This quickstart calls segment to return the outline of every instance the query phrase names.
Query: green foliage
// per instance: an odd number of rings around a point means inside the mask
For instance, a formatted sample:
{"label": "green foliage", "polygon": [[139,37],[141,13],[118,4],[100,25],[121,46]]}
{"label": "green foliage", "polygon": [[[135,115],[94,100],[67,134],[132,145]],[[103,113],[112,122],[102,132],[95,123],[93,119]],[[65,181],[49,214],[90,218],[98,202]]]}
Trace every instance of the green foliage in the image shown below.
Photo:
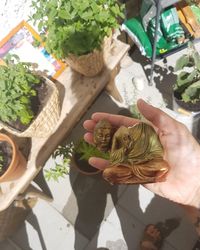
{"label": "green foliage", "polygon": [[195,103],[200,100],[200,70],[200,56],[198,52],[192,43],[189,43],[189,52],[187,55],[183,55],[177,60],[175,68],[175,71],[178,71],[176,83],[174,86],[174,90],[179,93],[181,97],[184,102],[190,102]]}
{"label": "green foliage", "polygon": [[53,54],[58,58],[66,58],[69,54],[82,55],[92,52],[95,49],[99,49],[105,36],[109,36],[114,28],[118,27],[118,17],[124,18],[123,11],[124,7],[123,5],[119,5],[117,0],[59,0],[61,1],[53,0],[32,0],[32,6],[34,13],[31,18],[33,20],[37,23],[39,31],[43,33],[46,31],[46,35],[45,40],[48,52]]}
{"label": "green foliage", "polygon": [[141,120],[142,118],[142,116],[138,109],[137,104],[132,104],[129,108],[133,118]]}
{"label": "green foliage", "polygon": [[[70,163],[74,153],[76,152],[80,154],[81,155],[80,159],[84,160],[88,160],[92,156],[96,157],[100,157],[105,159],[109,159],[109,153],[105,153],[101,152],[93,145],[89,144],[82,139],[75,145],[73,144],[75,143],[71,143],[64,145],[59,145],[57,149],[54,152],[52,156],[55,160],[55,166],[50,168],[49,170],[45,170],[45,177],[48,181],[52,179],[55,181],[58,181],[60,177],[64,178],[69,172]],[[60,163],[56,162],[59,160]]]}
{"label": "green foliage", "polygon": [[6,65],[0,65],[0,119],[4,122],[8,122],[6,123],[13,122],[19,119],[22,124],[27,125],[32,121],[33,117],[33,113],[31,109],[31,97],[36,95],[36,91],[34,90],[34,86],[40,83],[40,77],[35,75],[31,72],[29,63],[23,63],[18,61],[16,62],[17,56],[11,56],[6,59]]}
{"label": "green foliage", "polygon": [[98,150],[95,146],[86,142],[82,139],[83,140],[79,140],[81,141],[76,145],[75,150],[77,153],[81,154],[81,158],[79,159],[88,160],[89,160],[89,158],[93,156],[93,157],[97,157],[102,158],[108,160],[109,160],[109,153],[107,152],[102,152]]}
{"label": "green foliage", "polygon": [[41,42],[34,38],[32,39],[34,40],[32,44],[35,48],[38,48],[41,44]]}
{"label": "green foliage", "polygon": [[198,5],[199,4],[199,0],[186,0],[187,4],[190,5]]}
{"label": "green foliage", "polygon": [[[58,182],[59,178],[62,177],[62,178],[69,173],[69,167],[74,150],[74,144],[72,143],[65,145],[59,145],[55,151],[54,152],[52,156],[55,161],[55,166],[50,168],[49,170],[45,170],[45,177],[48,181],[52,179]],[[60,163],[57,162],[57,156],[59,159]]]}

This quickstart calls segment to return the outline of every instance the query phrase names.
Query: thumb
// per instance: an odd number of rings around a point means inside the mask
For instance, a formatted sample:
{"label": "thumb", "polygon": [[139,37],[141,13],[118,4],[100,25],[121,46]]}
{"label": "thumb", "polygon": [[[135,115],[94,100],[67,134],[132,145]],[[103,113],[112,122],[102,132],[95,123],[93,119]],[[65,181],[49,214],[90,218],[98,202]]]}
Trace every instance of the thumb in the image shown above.
{"label": "thumb", "polygon": [[155,126],[159,129],[161,130],[168,131],[172,131],[177,128],[177,124],[178,122],[167,114],[159,109],[154,107],[143,100],[141,99],[139,99],[137,103],[138,108],[142,115],[148,120]]}
{"label": "thumb", "polygon": [[89,157],[89,164],[94,167],[98,169],[104,170],[105,168],[109,166],[109,161],[107,160],[103,160],[105,159],[95,157],[91,157],[90,159]]}

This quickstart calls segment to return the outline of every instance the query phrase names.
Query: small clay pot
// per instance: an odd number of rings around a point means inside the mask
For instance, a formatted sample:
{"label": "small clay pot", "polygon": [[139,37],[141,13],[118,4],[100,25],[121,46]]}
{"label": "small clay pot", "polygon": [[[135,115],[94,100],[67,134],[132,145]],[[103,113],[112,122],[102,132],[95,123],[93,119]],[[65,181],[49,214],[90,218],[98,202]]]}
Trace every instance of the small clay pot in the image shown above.
{"label": "small clay pot", "polygon": [[88,175],[93,175],[98,174],[103,171],[98,169],[97,169],[91,166],[88,162],[89,161],[87,161],[83,159],[81,159],[81,154],[77,153],[75,153],[72,158],[71,163],[72,161],[72,166],[74,166],[77,170],[83,174]]}
{"label": "small clay pot", "polygon": [[12,149],[12,158],[10,164],[5,172],[0,177],[0,182],[3,182],[15,180],[21,176],[24,172],[26,168],[27,163],[26,160],[20,151],[19,151],[17,146],[12,139],[8,136],[4,134],[0,133],[0,141],[3,141],[8,142]]}

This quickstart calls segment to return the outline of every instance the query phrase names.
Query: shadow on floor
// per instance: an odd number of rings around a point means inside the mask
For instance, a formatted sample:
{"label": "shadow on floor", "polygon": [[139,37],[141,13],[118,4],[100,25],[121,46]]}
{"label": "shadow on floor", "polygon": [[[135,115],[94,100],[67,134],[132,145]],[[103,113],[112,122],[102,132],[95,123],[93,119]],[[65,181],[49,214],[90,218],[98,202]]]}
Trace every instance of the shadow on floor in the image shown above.
{"label": "shadow on floor", "polygon": [[[155,84],[154,86],[159,90],[163,97],[166,103],[168,108],[172,109],[173,105],[172,96],[172,86],[176,79],[176,76],[173,71],[173,67],[169,66],[168,67],[167,58],[164,59],[157,62],[154,68],[153,81]],[[147,79],[150,79],[150,71],[151,71],[150,67],[151,61],[145,57],[141,55],[140,51],[136,48],[132,54],[131,53],[131,58],[142,66]],[[159,63],[160,64],[162,65],[160,67]]]}
{"label": "shadow on floor", "polygon": [[[10,248],[6,248],[7,249],[18,249],[18,247],[22,247],[19,249],[23,249],[30,250],[33,248],[29,245],[29,238],[25,223],[25,220],[27,220],[37,233],[43,250],[47,250],[37,217],[32,211],[32,209],[36,204],[38,199],[34,198],[28,198],[30,199],[20,200],[22,201],[17,201],[18,205],[18,207],[16,207],[14,202],[5,210],[0,213],[0,220],[1,224],[0,237],[1,241],[0,244],[0,248],[3,249],[1,246],[5,243],[6,247],[8,247],[8,242],[12,242],[12,248],[10,245]],[[2,241],[3,239],[7,239],[9,236],[10,240],[6,241],[6,240]],[[17,232],[17,234],[14,233]]]}
{"label": "shadow on floor", "polygon": [[[115,207],[121,225],[121,229],[128,248],[128,249],[133,250],[133,245],[135,246],[139,244],[141,236],[143,232],[139,232],[139,236],[135,235],[135,231],[138,224],[154,223],[154,222],[163,221],[168,215],[165,215],[166,207],[170,211],[173,211],[174,205],[169,202],[156,197],[152,201],[145,212],[141,210],[138,191],[138,185],[134,185],[130,186],[126,185],[111,185],[102,178],[101,173],[93,176],[87,176],[77,172],[76,168],[71,168],[70,173],[70,180],[73,191],[69,199],[62,212],[63,216],[75,226],[75,239],[74,250],[83,250],[83,246],[81,244],[80,233],[86,237],[90,241],[92,241],[92,248],[90,245],[84,249],[93,250],[97,249],[97,244],[101,223],[106,220],[111,211]],[[84,135],[84,131],[82,125],[83,121],[89,118],[92,113],[101,111],[102,112],[108,112],[116,114],[121,110],[107,95],[102,94],[100,98],[92,105],[93,106],[74,129],[72,134],[67,138],[67,142],[75,141]],[[72,195],[75,195],[78,209],[78,212],[74,211],[72,216]],[[123,196],[123,204],[118,205],[118,201],[121,196]],[[112,204],[108,204],[107,197],[109,194],[112,200]],[[125,211],[129,212],[129,216],[128,217]],[[158,213],[158,209],[163,212]],[[173,212],[170,213],[170,215],[174,215]],[[136,217],[132,217],[134,213]]]}

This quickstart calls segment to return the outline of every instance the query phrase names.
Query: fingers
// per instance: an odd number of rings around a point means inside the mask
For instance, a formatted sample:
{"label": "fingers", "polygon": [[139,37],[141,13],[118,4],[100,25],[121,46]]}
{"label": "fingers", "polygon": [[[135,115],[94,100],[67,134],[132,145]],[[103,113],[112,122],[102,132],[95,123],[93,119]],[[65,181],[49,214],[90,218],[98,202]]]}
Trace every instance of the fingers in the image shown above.
{"label": "fingers", "polygon": [[91,120],[88,120],[84,121],[83,126],[85,129],[91,132],[93,132],[93,131],[95,127],[96,123],[103,119],[105,119],[109,121],[114,127],[118,127],[122,126],[122,125],[127,127],[132,126],[139,122],[139,120],[137,119],[132,118],[120,115],[114,115],[109,113],[97,112],[92,115]]}
{"label": "fingers", "polygon": [[107,113],[97,113],[99,112],[92,114],[92,120],[96,122],[98,122],[100,120],[105,119],[109,121],[113,126],[118,127],[122,126],[123,125],[127,127],[132,126],[139,122],[137,119],[132,118],[120,115],[115,115]]}
{"label": "fingers", "polygon": [[178,125],[179,125],[179,122],[178,122],[174,119],[161,110],[150,105],[141,99],[139,99],[137,103],[137,105],[139,110],[146,119],[148,120],[155,126],[159,129],[163,131],[168,131],[172,132],[176,130]]}
{"label": "fingers", "polygon": [[83,126],[85,129],[91,132],[93,131],[96,124],[96,122],[92,120],[86,120],[85,122],[84,120]]}
{"label": "fingers", "polygon": [[93,134],[88,132],[88,134],[87,132],[84,136],[84,140],[90,144],[93,144],[94,143],[93,138]]}
{"label": "fingers", "polygon": [[103,170],[107,167],[108,167],[109,163],[109,161],[99,158],[95,157],[91,157],[89,160],[89,164],[94,167],[98,169]]}
{"label": "fingers", "polygon": [[[146,119],[148,120],[155,126],[159,129],[166,131],[172,131],[176,129],[179,124],[176,120],[171,117],[161,110],[150,105],[141,99],[139,99],[137,103],[139,109]],[[109,121],[113,126],[118,127],[122,126],[123,125],[127,127],[135,125],[139,121],[136,119],[119,115],[115,115],[107,113],[103,113],[97,112],[92,115],[92,119],[90,120],[86,120],[83,125],[85,129],[91,132],[93,131],[95,126],[97,122],[103,119],[105,119]]]}

